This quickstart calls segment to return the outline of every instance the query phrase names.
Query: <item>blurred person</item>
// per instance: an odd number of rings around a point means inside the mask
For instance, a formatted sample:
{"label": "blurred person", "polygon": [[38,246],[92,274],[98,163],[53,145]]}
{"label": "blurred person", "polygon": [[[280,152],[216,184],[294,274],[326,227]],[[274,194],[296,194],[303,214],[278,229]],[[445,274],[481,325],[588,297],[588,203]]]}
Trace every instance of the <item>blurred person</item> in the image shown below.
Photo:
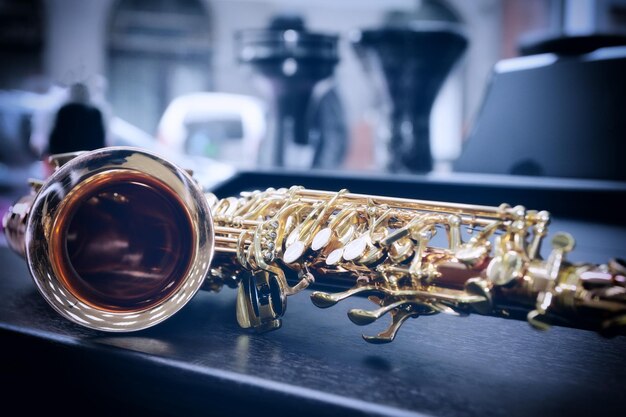
{"label": "blurred person", "polygon": [[81,151],[94,150],[105,146],[106,131],[102,113],[98,108],[91,103],[89,91],[86,85],[82,83],[77,83],[70,86],[68,102],[59,109],[49,138],[47,154],[54,154]]}
{"label": "blurred person", "polygon": [[105,133],[105,146],[112,146],[115,140],[115,133],[112,127],[115,117],[111,105],[107,99],[108,85],[108,81],[106,77],[100,74],[92,74],[89,78],[87,84],[90,95],[90,103],[99,109],[102,115]]}
{"label": "blurred person", "polygon": [[31,115],[31,135],[29,140],[29,144],[31,148],[40,160],[47,152],[50,135],[55,121],[56,115],[60,107],[64,104],[68,102],[68,88],[50,84],[47,90],[37,93],[36,99],[30,109]]}

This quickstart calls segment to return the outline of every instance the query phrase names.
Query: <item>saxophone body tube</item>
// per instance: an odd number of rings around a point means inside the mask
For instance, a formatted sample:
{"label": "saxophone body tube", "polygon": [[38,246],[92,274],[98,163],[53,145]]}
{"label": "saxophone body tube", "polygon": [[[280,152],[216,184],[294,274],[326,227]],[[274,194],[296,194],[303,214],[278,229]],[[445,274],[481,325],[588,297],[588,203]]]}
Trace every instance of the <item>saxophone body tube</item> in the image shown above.
{"label": "saxophone body tube", "polygon": [[542,259],[541,248],[550,220],[550,213],[503,204],[496,207],[357,194],[344,190],[333,192],[295,187],[248,192],[222,199],[203,191],[186,171],[147,151],[129,148],[107,148],[96,151],[53,157],[60,167],[44,183],[33,183],[33,193],[17,201],[2,220],[9,246],[25,258],[37,287],[48,303],[65,318],[84,326],[104,331],[127,332],[153,326],[178,312],[200,288],[217,292],[225,286],[237,289],[236,318],[242,327],[265,331],[280,328],[288,297],[310,286],[312,303],[321,308],[329,308],[354,295],[368,296],[373,309],[351,309],[347,315],[352,322],[363,327],[384,317],[391,317],[390,327],[375,335],[362,337],[373,344],[391,342],[406,319],[441,313],[460,316],[475,314],[526,320],[538,330],[558,325],[594,330],[607,335],[622,334],[626,326],[626,265],[616,258],[603,265],[568,262],[567,255],[576,245],[573,236],[558,232],[552,239],[548,257]]}

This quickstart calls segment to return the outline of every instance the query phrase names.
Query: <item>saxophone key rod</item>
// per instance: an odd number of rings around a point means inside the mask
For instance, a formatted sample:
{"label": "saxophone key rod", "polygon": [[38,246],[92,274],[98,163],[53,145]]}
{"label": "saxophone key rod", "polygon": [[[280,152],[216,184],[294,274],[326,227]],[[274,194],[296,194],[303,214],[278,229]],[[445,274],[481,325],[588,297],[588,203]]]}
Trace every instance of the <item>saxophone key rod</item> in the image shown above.
{"label": "saxophone key rod", "polygon": [[[478,216],[497,217],[501,214],[501,209],[497,207],[432,201],[381,196],[362,194],[347,193],[341,196],[344,199],[351,200],[365,205],[369,200],[380,205],[387,205],[391,207],[407,208],[453,214],[470,214]],[[317,197],[323,197],[328,198],[332,197],[335,193],[327,191],[303,189],[297,193],[304,196]]]}

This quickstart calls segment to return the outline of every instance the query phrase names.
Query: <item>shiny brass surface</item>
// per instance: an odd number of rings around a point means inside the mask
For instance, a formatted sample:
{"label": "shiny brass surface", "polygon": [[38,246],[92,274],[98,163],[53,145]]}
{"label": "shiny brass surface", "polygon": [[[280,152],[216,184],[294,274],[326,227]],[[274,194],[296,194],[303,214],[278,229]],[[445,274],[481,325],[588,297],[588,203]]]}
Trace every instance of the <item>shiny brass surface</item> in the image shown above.
{"label": "shiny brass surface", "polygon": [[549,213],[504,205],[494,207],[355,194],[345,190],[330,192],[297,187],[249,192],[222,199],[201,191],[186,172],[143,150],[112,148],[79,155],[73,159],[64,155],[58,171],[32,196],[18,202],[3,221],[12,248],[25,254],[38,287],[50,304],[66,317],[82,325],[108,331],[130,331],[154,325],[178,311],[200,287],[217,292],[225,285],[237,289],[237,321],[242,327],[265,331],[280,328],[288,297],[310,286],[339,288],[335,293],[316,291],[311,294],[312,303],[321,308],[330,307],[353,295],[367,295],[375,308],[349,310],[348,319],[362,327],[389,315],[392,321],[386,330],[363,339],[374,344],[391,342],[406,319],[441,313],[462,316],[473,313],[511,318],[525,318],[538,330],[557,324],[590,329],[607,334],[622,333],[626,323],[626,283],[624,261],[612,260],[606,265],[568,263],[566,254],[574,248],[574,238],[565,232],[554,236],[550,257],[542,259],[539,252],[550,220]]}
{"label": "shiny brass surface", "polygon": [[132,311],[141,310],[156,304],[176,290],[189,269],[195,243],[195,230],[191,227],[192,221],[183,202],[163,183],[150,176],[128,169],[116,169],[97,174],[73,188],[60,205],[51,228],[49,254],[55,274],[66,288],[81,301],[93,307],[111,311]]}
{"label": "shiny brass surface", "polygon": [[205,282],[214,252],[214,237],[212,217],[206,200],[194,180],[183,170],[149,153],[127,148],[106,148],[96,151],[63,156],[57,164],[58,168],[43,185],[37,184],[36,195],[21,200],[11,208],[3,221],[9,245],[25,256],[36,286],[49,304],[64,317],[84,326],[106,331],[121,332],[139,330],[161,322],[182,308]]}

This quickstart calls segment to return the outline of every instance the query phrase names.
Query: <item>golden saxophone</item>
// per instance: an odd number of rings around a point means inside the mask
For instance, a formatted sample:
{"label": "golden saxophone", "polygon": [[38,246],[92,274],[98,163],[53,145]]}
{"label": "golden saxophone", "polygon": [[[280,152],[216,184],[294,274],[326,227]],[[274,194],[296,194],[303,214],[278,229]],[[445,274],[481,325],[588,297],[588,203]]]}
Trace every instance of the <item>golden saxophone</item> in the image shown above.
{"label": "golden saxophone", "polygon": [[325,309],[354,294],[368,295],[375,306],[373,310],[351,309],[347,316],[357,325],[368,325],[388,313],[392,323],[384,332],[363,338],[372,343],[391,342],[406,319],[439,313],[463,316],[472,313],[509,318],[522,318],[538,329],[559,325],[595,330],[607,335],[623,333],[626,326],[626,266],[623,260],[612,260],[605,265],[569,263],[565,255],[574,248],[574,239],[567,233],[555,234],[550,255],[542,260],[539,250],[550,219],[549,213],[504,205],[496,207],[427,201],[305,189],[301,187],[244,192],[240,196],[221,199],[203,191],[186,171],[146,151],[129,148],[106,148],[97,151],[53,157],[58,167],[45,183],[33,182],[34,192],[18,201],[2,220],[9,245],[27,259],[29,269],[42,296],[61,315],[78,324],[103,331],[135,331],[155,325],[179,311],[200,288],[217,291],[225,285],[237,289],[237,320],[242,327],[263,331],[280,328],[287,297],[309,287],[328,290],[311,292],[313,304]]}

